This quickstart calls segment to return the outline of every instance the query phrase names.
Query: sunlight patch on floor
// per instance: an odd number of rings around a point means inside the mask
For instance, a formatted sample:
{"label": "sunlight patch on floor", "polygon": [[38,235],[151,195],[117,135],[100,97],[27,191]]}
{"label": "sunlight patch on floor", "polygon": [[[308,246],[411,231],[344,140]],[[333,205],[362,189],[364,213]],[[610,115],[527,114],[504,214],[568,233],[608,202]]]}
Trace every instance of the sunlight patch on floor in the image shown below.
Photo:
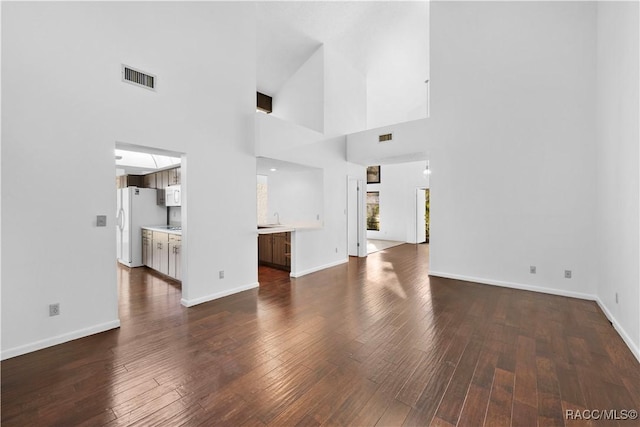
{"label": "sunlight patch on floor", "polygon": [[400,245],[405,243],[405,242],[398,241],[382,240],[374,239],[367,239],[367,253],[369,254]]}

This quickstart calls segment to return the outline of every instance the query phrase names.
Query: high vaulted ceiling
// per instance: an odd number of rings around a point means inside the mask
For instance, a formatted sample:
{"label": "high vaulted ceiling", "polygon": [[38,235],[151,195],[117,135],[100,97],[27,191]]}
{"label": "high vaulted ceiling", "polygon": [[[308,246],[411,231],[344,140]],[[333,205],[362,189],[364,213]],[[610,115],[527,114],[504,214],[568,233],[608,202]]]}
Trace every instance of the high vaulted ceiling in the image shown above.
{"label": "high vaulted ceiling", "polygon": [[295,1],[275,2],[265,1],[257,4],[258,23],[257,40],[258,61],[257,66],[257,87],[259,91],[273,96],[322,43],[328,49],[333,49],[369,78],[387,79],[394,88],[404,82],[416,84],[416,79],[423,83],[428,77],[428,1],[380,1],[376,2],[358,1],[351,2],[339,1]]}

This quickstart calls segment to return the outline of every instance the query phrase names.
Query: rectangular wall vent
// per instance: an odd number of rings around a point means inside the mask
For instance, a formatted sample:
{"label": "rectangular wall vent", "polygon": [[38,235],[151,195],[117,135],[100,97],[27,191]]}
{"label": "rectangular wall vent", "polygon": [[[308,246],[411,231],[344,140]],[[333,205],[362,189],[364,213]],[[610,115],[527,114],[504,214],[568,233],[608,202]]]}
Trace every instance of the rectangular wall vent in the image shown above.
{"label": "rectangular wall vent", "polygon": [[393,137],[393,134],[391,133],[387,133],[389,134],[385,134],[379,135],[379,142],[382,143],[392,141]]}
{"label": "rectangular wall vent", "polygon": [[122,64],[122,81],[126,82],[155,91],[156,89],[157,80],[156,76],[150,74]]}

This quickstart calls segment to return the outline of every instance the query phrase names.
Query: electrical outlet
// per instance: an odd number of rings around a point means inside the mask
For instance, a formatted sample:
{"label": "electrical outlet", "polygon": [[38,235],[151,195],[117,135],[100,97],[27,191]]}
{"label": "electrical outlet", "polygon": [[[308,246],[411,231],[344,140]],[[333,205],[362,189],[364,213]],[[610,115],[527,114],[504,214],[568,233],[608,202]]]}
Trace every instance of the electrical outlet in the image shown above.
{"label": "electrical outlet", "polygon": [[318,221],[320,218],[320,214],[317,214],[316,216]]}
{"label": "electrical outlet", "polygon": [[536,274],[536,266],[532,266],[534,265],[530,266],[530,273],[532,274]]}
{"label": "electrical outlet", "polygon": [[564,277],[568,279],[572,278],[572,271],[570,270],[565,270],[564,273]]}
{"label": "electrical outlet", "polygon": [[225,270],[220,270],[219,273],[219,277],[220,279],[224,279],[225,274],[224,271]]}
{"label": "electrical outlet", "polygon": [[616,291],[615,296],[615,301],[617,305],[619,301],[618,298],[618,294]]}
{"label": "electrical outlet", "polygon": [[49,316],[56,316],[60,314],[60,305],[59,303],[49,304]]}
{"label": "electrical outlet", "polygon": [[338,249],[336,246],[335,251],[337,253],[338,253]]}

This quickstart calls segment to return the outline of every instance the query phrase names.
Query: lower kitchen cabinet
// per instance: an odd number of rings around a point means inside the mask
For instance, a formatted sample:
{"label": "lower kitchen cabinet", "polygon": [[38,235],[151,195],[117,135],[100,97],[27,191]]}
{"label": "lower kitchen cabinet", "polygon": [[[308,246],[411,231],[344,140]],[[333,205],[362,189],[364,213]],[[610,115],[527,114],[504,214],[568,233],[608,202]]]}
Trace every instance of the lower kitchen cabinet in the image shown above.
{"label": "lower kitchen cabinet", "polygon": [[153,259],[153,235],[151,230],[142,229],[142,263],[147,266],[152,267]]}
{"label": "lower kitchen cabinet", "polygon": [[166,275],[169,273],[168,266],[169,262],[169,235],[170,234],[156,231],[153,231],[153,245],[152,268]]}
{"label": "lower kitchen cabinet", "polygon": [[291,259],[290,255],[291,241],[291,232],[281,232],[283,233],[260,234],[258,237],[258,256],[259,264],[281,269],[287,271],[291,271]]}
{"label": "lower kitchen cabinet", "polygon": [[168,275],[174,279],[181,280],[181,236],[170,234],[169,237],[169,250]]}
{"label": "lower kitchen cabinet", "polygon": [[142,229],[142,258],[145,265],[161,273],[171,277],[177,280],[181,280],[181,236],[171,233]]}

